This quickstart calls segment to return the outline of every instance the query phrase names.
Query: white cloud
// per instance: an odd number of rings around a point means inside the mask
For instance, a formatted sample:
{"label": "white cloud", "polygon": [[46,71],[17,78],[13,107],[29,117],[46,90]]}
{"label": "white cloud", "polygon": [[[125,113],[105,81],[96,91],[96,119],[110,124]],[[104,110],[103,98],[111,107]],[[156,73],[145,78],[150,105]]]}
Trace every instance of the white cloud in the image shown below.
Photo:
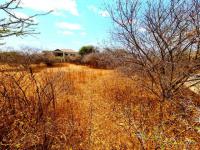
{"label": "white cloud", "polygon": [[65,31],[63,32],[62,33],[62,34],[67,36],[75,34],[73,32],[69,31]]}
{"label": "white cloud", "polygon": [[81,30],[81,25],[79,24],[71,23],[63,22],[60,22],[56,23],[56,25],[58,28],[70,30]]}
{"label": "white cloud", "polygon": [[65,11],[69,12],[73,15],[78,16],[79,14],[77,8],[77,1],[75,0],[56,0],[58,1],[54,0],[22,0],[22,7],[24,7],[39,11],[44,11],[46,12],[51,10],[58,11]]}
{"label": "white cloud", "polygon": [[63,17],[65,17],[65,14],[63,12],[59,11],[53,11],[52,14],[56,16]]}
{"label": "white cloud", "polygon": [[41,48],[43,44],[43,42],[39,39],[34,38],[36,37],[28,37],[24,38],[14,37],[8,37],[6,40],[5,46],[4,44],[2,47],[2,49],[6,49],[6,47],[13,47],[14,50],[21,50],[21,47],[25,47],[26,46],[36,48]]}
{"label": "white cloud", "polygon": [[93,12],[103,17],[109,17],[110,16],[108,11],[99,9],[95,6],[94,5],[90,5],[89,7],[88,5],[88,9]]}
{"label": "white cloud", "polygon": [[16,12],[14,13],[16,17],[23,19],[29,19],[29,21],[32,21],[34,23],[38,23],[38,21],[35,17],[33,18],[29,18],[31,17],[26,14],[21,12]]}
{"label": "white cloud", "polygon": [[82,36],[86,36],[88,34],[85,32],[81,32],[80,35]]}

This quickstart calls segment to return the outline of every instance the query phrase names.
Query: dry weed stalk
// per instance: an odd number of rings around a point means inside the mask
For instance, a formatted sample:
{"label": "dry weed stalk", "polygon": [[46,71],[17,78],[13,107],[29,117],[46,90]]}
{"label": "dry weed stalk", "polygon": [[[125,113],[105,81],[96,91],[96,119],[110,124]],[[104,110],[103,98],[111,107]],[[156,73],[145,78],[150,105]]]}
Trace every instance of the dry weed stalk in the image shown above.
{"label": "dry weed stalk", "polygon": [[[48,71],[39,73],[35,73],[29,68],[24,71],[14,72],[8,72],[4,71],[0,72],[1,81],[0,84],[0,118],[1,122],[0,127],[0,147],[3,149],[62,149],[66,147],[79,147],[79,145],[84,139],[85,133],[84,129],[80,124],[80,118],[81,114],[77,112],[82,109],[80,109],[78,103],[73,102],[66,97],[74,92],[74,83],[72,79],[71,81],[67,72],[50,72]],[[65,108],[60,106],[60,103],[64,104]],[[78,110],[74,111],[76,107]],[[64,108],[65,114],[63,111]]]}

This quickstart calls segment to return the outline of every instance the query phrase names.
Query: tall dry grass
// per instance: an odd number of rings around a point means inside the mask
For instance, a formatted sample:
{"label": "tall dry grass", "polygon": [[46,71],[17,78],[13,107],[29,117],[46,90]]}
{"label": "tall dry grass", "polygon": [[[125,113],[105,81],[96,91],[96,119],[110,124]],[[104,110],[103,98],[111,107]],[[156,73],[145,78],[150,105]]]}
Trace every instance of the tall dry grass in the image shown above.
{"label": "tall dry grass", "polygon": [[68,96],[74,94],[75,87],[73,78],[70,73],[59,71],[55,72],[49,71],[45,71],[38,73],[33,73],[32,70],[24,70],[26,71],[14,72],[0,72],[1,81],[0,84],[0,103],[1,107],[0,113],[1,113],[0,143],[0,147],[3,149],[64,149],[68,147],[79,147],[79,144],[85,140],[84,122],[81,119],[81,107],[77,103],[72,101]]}
{"label": "tall dry grass", "polygon": [[69,64],[61,68],[48,68],[36,73],[30,68],[23,68],[25,69],[14,68],[20,71],[6,72],[5,68],[0,73],[1,80],[0,85],[0,149],[71,149],[84,150],[97,149],[101,150],[108,149],[177,149],[199,149],[199,112],[198,108],[199,102],[199,96],[185,89],[176,96],[173,101],[169,101],[164,104],[164,120],[163,125],[164,131],[162,134],[159,129],[159,100],[152,94],[146,91],[137,77],[130,78],[112,70],[107,70],[93,69],[86,67]]}
{"label": "tall dry grass", "polygon": [[[112,141],[121,140],[118,144],[113,144],[116,149],[119,149],[125,145],[126,149],[198,149],[200,140],[199,137],[199,107],[198,109],[200,97],[186,89],[182,89],[182,91],[177,94],[172,101],[168,101],[163,104],[164,112],[164,120],[162,124],[164,132],[161,132],[159,125],[159,111],[159,99],[143,87],[141,81],[137,77],[129,78],[117,73],[110,77],[105,79],[101,85],[104,85],[101,91],[103,97],[110,105],[110,114],[109,116],[111,119],[114,126],[118,126],[118,132],[121,131],[121,135],[117,138],[116,134],[112,133],[113,137]],[[123,142],[121,137],[125,135],[127,137]]]}

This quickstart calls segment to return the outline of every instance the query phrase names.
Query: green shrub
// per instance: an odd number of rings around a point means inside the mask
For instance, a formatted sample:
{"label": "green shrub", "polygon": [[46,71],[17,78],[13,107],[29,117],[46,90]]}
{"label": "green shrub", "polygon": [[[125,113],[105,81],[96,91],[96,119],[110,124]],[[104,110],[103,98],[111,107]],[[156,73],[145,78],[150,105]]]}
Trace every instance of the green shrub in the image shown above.
{"label": "green shrub", "polygon": [[82,48],[79,50],[79,54],[82,56],[90,53],[94,53],[98,51],[97,50],[94,46],[89,45],[87,46],[80,47]]}

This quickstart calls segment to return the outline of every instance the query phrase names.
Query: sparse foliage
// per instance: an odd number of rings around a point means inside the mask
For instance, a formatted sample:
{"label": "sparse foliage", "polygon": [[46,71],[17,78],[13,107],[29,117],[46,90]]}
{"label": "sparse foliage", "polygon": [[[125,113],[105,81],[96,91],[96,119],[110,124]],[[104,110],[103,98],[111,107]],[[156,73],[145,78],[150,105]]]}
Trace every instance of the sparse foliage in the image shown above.
{"label": "sparse foliage", "polygon": [[139,73],[142,76],[149,79],[149,85],[146,86],[149,90],[162,99],[169,99],[183,86],[185,82],[189,82],[190,77],[198,72],[200,65],[200,57],[199,53],[200,41],[199,34],[200,28],[200,8],[199,10],[200,2],[197,0],[170,0],[165,2],[160,0],[150,1],[145,4],[138,0],[134,1],[117,0],[114,8],[113,5],[107,8],[110,11],[111,17],[115,24],[115,29],[113,35],[115,40],[119,41],[124,48],[135,58],[131,63],[135,64],[135,71]]}
{"label": "sparse foliage", "polygon": [[[18,10],[22,9],[21,5],[20,7],[21,1],[22,0],[7,0],[9,1],[4,1],[0,3],[0,11],[1,15],[0,22],[0,40],[1,40],[7,37],[14,36],[21,36],[33,34],[37,34],[39,32],[36,32],[35,28],[34,28],[37,24],[34,19],[38,16],[41,15],[45,15],[43,14],[35,14],[31,16],[23,16],[18,13]],[[44,13],[46,14],[48,13]]]}
{"label": "sparse foliage", "polygon": [[[180,106],[186,109],[190,107],[185,101],[186,97],[182,97],[181,91],[183,90],[186,83],[196,80],[199,84],[199,78],[194,76],[199,73],[200,65],[200,57],[199,53],[200,47],[200,8],[199,10],[200,4],[199,0],[172,0],[164,1],[160,0],[150,1],[143,1],[137,0],[133,1],[129,0],[116,0],[114,4],[108,6],[107,8],[114,23],[113,37],[116,42],[127,51],[129,57],[123,56],[123,60],[125,65],[124,70],[129,77],[133,79],[136,77],[140,82],[144,90],[150,92],[157,97],[158,105],[159,123],[157,127],[155,126],[161,134],[154,135],[160,137],[158,147],[161,148],[166,137],[167,127],[166,122],[171,122],[172,120],[177,123],[189,128],[193,131],[193,126],[190,121],[181,118],[181,110],[174,112],[175,116],[167,112],[168,106],[174,105],[176,107]],[[128,109],[129,105],[123,106]],[[183,133],[187,130],[183,129]],[[196,106],[192,109],[195,110]],[[130,70],[126,68],[128,66]]]}

